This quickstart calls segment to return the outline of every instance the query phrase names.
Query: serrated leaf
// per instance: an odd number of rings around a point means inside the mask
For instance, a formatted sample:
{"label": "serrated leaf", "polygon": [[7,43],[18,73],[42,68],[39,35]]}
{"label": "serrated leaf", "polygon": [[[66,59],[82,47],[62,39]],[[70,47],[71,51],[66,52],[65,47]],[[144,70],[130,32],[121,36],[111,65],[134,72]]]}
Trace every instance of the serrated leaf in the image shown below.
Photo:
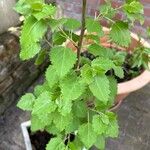
{"label": "serrated leaf", "polygon": [[69,74],[69,72],[76,62],[76,53],[74,53],[71,49],[60,46],[58,46],[53,48],[52,47],[50,55],[50,59],[52,62],[53,66],[55,69],[59,77],[64,77],[68,72]]}
{"label": "serrated leaf", "polygon": [[81,24],[78,20],[71,18],[67,18],[67,20],[65,24],[64,23],[64,27],[68,29],[69,30],[74,30],[78,29],[81,25]]}
{"label": "serrated leaf", "polygon": [[96,143],[94,145],[100,150],[105,150],[105,138],[103,136],[99,136],[97,139]]}
{"label": "serrated leaf", "polygon": [[66,150],[65,145],[62,139],[58,137],[54,138],[52,138],[48,144],[47,143],[46,150],[65,150],[65,148]]}
{"label": "serrated leaf", "polygon": [[42,121],[41,123],[41,120],[37,117],[39,116],[32,115],[31,118],[31,131],[34,132],[39,130],[44,129],[45,125]]}
{"label": "serrated leaf", "polygon": [[100,39],[98,35],[90,34],[89,35],[85,35],[85,38],[89,40],[93,40],[95,43],[99,44],[100,43]]}
{"label": "serrated leaf", "polygon": [[38,115],[39,116],[45,114],[45,115],[55,111],[56,107],[57,107],[54,101],[50,100],[53,98],[51,98],[51,94],[50,93],[46,91],[47,92],[44,92],[39,96],[35,102],[34,107],[32,112],[34,115]]}
{"label": "serrated leaf", "polygon": [[95,75],[94,80],[89,86],[89,87],[94,96],[101,101],[106,104],[107,103],[109,99],[110,89],[109,82],[108,78],[104,75],[100,75],[102,76],[96,76]]}
{"label": "serrated leaf", "polygon": [[92,122],[92,126],[95,132],[100,135],[104,133],[105,133],[105,132],[107,128],[108,124],[105,124],[103,121],[101,116],[99,115],[95,115],[93,118]]}
{"label": "serrated leaf", "polygon": [[46,82],[47,81],[50,88],[52,88],[58,81],[58,77],[55,69],[54,69],[52,65],[50,65],[47,69],[45,74],[46,78]]}
{"label": "serrated leaf", "polygon": [[94,131],[92,127],[92,124],[91,123],[88,123],[84,124],[79,127],[78,134],[79,139],[82,141],[85,146],[85,147],[89,149],[96,141],[97,137],[97,135]]}
{"label": "serrated leaf", "polygon": [[39,97],[43,92],[47,91],[51,90],[50,89],[47,82],[45,82],[45,83],[41,85],[37,85],[34,89],[34,93],[36,97]]}
{"label": "serrated leaf", "polygon": [[110,84],[109,83],[110,86],[110,90],[111,88],[110,93],[109,104],[110,106],[114,104],[115,99],[117,95],[118,86],[117,85],[117,80],[113,77],[108,77]]}
{"label": "serrated leaf", "polygon": [[48,5],[49,4],[44,4],[42,10],[40,11],[33,12],[33,16],[38,20],[44,19],[48,17],[50,17],[56,13],[56,7],[50,4]]}
{"label": "serrated leaf", "polygon": [[137,14],[142,13],[143,15],[143,6],[140,2],[136,1],[131,1],[133,2],[127,3],[123,6],[124,10],[130,13],[139,13]]}
{"label": "serrated leaf", "polygon": [[94,33],[94,32],[98,34],[100,36],[104,35],[103,34],[102,28],[99,22],[99,21],[96,20],[92,18],[88,18],[86,21],[86,27],[88,32],[90,33]]}
{"label": "serrated leaf", "polygon": [[87,111],[87,106],[86,102],[82,101],[75,101],[73,104],[73,109],[72,107],[73,111],[73,112],[77,117],[82,118],[86,117],[87,113],[88,109]]}
{"label": "serrated leaf", "polygon": [[81,68],[81,73],[82,79],[86,82],[84,83],[90,84],[92,82],[93,78],[92,69],[90,65],[86,64]]}
{"label": "serrated leaf", "polygon": [[31,7],[27,2],[26,4],[26,0],[19,0],[16,4],[14,9],[19,13],[23,15],[29,15],[31,12]]}
{"label": "serrated leaf", "polygon": [[61,45],[66,41],[66,37],[64,37],[61,31],[59,31],[54,33],[53,33],[52,37],[53,41],[53,44],[56,45]]}
{"label": "serrated leaf", "polygon": [[46,57],[46,51],[45,50],[41,50],[38,55],[35,61],[35,65],[41,65],[44,61]]}
{"label": "serrated leaf", "polygon": [[119,128],[117,118],[115,113],[111,112],[107,112],[107,115],[109,118],[110,123],[109,124],[106,130],[106,136],[109,137],[113,137],[111,138],[118,137],[119,132]]}
{"label": "serrated leaf", "polygon": [[106,131],[106,136],[108,137],[112,137],[113,138],[118,137],[119,133],[119,128],[118,124],[116,120],[112,121]]}
{"label": "serrated leaf", "polygon": [[92,61],[92,67],[99,70],[104,70],[105,72],[111,69],[115,66],[113,62],[114,61],[109,60],[111,59],[100,57],[96,58],[96,59]]}
{"label": "serrated leaf", "polygon": [[67,101],[62,99],[62,100],[59,101],[58,107],[58,111],[64,116],[68,115],[71,111],[72,107],[72,101]]}
{"label": "serrated leaf", "polygon": [[111,49],[107,48],[104,47],[99,45],[100,44],[93,43],[95,44],[91,44],[88,48],[88,52],[89,52],[95,56],[98,56],[108,58],[112,56],[113,55],[113,51]]}
{"label": "serrated leaf", "polygon": [[35,99],[35,96],[33,94],[29,93],[28,93],[23,96],[21,98],[17,105],[17,107],[18,107],[23,110],[32,110],[33,108],[34,103]]}
{"label": "serrated leaf", "polygon": [[100,6],[100,13],[101,15],[109,18],[113,18],[116,14],[116,10],[111,6],[111,3],[107,3]]}
{"label": "serrated leaf", "polygon": [[42,21],[37,21],[34,17],[30,16],[31,17],[28,17],[24,23],[21,36],[20,41],[21,45],[21,49],[20,56],[22,60],[24,60],[32,58],[41,50],[40,44],[39,42],[40,40],[43,36],[47,29],[47,26],[45,22],[41,20]]}
{"label": "serrated leaf", "polygon": [[66,21],[66,19],[65,18],[57,19],[53,19],[51,18],[48,23],[49,23],[50,26],[52,31],[54,31],[59,27],[63,26],[63,25]]}
{"label": "serrated leaf", "polygon": [[53,121],[55,125],[57,128],[57,130],[58,128],[60,132],[64,130],[69,124],[72,120],[72,114],[69,114],[64,116],[62,115],[58,112],[56,112],[55,115],[55,119]]}
{"label": "serrated leaf", "polygon": [[64,100],[69,101],[74,100],[80,97],[84,91],[85,90],[85,86],[81,79],[82,78],[77,77],[76,75],[72,74],[70,76],[70,74],[62,81],[60,86],[61,86],[62,95]]}
{"label": "serrated leaf", "polygon": [[124,73],[123,68],[119,66],[116,66],[112,69],[114,69],[114,72],[117,77],[122,78],[124,77]]}
{"label": "serrated leaf", "polygon": [[112,26],[110,33],[110,37],[112,40],[112,41],[121,46],[125,46],[125,47],[129,46],[129,45],[131,42],[131,37],[130,32],[128,26],[128,24],[122,21],[119,21],[115,22]]}

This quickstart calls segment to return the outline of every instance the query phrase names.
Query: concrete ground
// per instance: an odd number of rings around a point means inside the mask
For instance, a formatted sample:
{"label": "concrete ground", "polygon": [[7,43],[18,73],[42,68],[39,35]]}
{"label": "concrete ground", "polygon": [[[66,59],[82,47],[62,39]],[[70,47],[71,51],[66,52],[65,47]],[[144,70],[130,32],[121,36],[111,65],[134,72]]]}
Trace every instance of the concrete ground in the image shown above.
{"label": "concrete ground", "polygon": [[[119,119],[120,129],[120,134],[119,138],[111,140],[112,139],[108,140],[106,150],[150,150],[150,84],[138,91],[133,93],[126,98],[124,102],[121,106],[117,111]],[[9,108],[0,119],[0,150],[25,150],[21,131],[20,127],[20,123],[29,119],[29,114],[22,111],[17,108],[16,108],[15,104]],[[28,90],[32,92],[32,87]],[[39,79],[39,82],[41,82],[41,79]]]}

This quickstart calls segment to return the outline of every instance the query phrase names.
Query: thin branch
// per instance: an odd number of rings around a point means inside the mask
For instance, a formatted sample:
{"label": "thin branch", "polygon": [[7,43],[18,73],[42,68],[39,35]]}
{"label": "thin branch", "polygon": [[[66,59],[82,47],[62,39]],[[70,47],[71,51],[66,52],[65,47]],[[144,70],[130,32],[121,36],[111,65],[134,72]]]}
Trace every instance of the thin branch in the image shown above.
{"label": "thin branch", "polygon": [[86,6],[87,0],[82,0],[82,4],[83,2],[82,7],[82,24],[80,37],[77,48],[77,70],[79,70],[80,64],[80,58],[81,50],[83,42],[84,32],[85,34],[85,30],[86,26],[85,28],[86,24],[85,22],[86,16]]}

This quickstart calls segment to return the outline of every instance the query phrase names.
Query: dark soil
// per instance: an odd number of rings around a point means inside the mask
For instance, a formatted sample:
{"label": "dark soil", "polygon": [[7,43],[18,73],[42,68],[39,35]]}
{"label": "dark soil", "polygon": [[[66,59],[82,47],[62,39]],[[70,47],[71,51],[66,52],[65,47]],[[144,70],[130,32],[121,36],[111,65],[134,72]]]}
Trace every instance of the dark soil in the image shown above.
{"label": "dark soil", "polygon": [[[33,150],[45,150],[47,144],[49,143],[50,139],[56,137],[54,136],[53,135],[48,133],[49,132],[43,131],[38,131],[34,133],[32,133],[30,129],[28,129],[30,138],[31,139],[31,143],[33,148]],[[69,141],[73,141],[75,139],[75,135],[73,134],[69,134],[66,139],[65,141],[65,145],[67,145],[68,141],[69,138]]]}
{"label": "dark soil", "polygon": [[34,133],[31,133],[31,131],[29,128],[29,134],[33,148],[33,150],[45,150],[46,146],[50,140],[50,139],[54,137],[54,136],[45,131],[38,131]]}

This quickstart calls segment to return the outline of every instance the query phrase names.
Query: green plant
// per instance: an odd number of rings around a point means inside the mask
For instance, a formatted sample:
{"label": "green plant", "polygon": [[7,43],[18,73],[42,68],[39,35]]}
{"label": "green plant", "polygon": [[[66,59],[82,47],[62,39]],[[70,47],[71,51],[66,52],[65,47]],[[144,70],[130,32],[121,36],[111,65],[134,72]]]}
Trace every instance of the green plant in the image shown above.
{"label": "green plant", "polygon": [[[113,105],[115,97],[117,93],[117,82],[114,76],[114,74],[120,78],[123,78],[124,74],[122,67],[123,62],[124,63],[126,54],[123,52],[116,52],[111,49],[101,46],[99,40],[104,34],[102,27],[98,22],[103,18],[110,22],[111,28],[109,36],[109,42],[113,42],[120,46],[128,47],[131,41],[130,29],[134,24],[135,20],[139,20],[142,24],[143,20],[143,6],[136,0],[128,0],[121,6],[114,9],[109,1],[100,7],[100,13],[96,18],[86,17],[86,0],[83,0],[82,17],[82,22],[71,18],[64,18],[58,19],[55,17],[56,7],[52,5],[45,4],[43,0],[19,0],[15,9],[20,13],[26,17],[22,28],[21,39],[20,37],[21,49],[20,56],[22,60],[30,59],[36,56],[36,64],[40,64],[45,60],[45,56],[49,55],[50,61],[51,63],[47,69],[45,75],[45,82],[34,89],[34,93],[27,93],[22,97],[17,106],[21,109],[31,111],[31,130],[34,132],[38,130],[45,130],[56,136],[46,145],[46,150],[80,150],[85,146],[88,150],[93,144],[99,149],[104,149],[105,145],[105,137],[118,137],[118,126],[116,114],[108,110]],[[123,21],[113,20],[113,18],[117,12],[122,9],[128,18]],[[94,56],[92,60],[81,55],[83,49],[87,49],[90,54]],[[41,48],[41,41],[45,41],[52,49],[46,51]],[[70,41],[77,50],[77,53],[75,52],[64,44],[66,41]],[[52,41],[49,41],[46,37],[46,32],[50,29],[52,33]],[[84,41],[89,39],[93,41],[92,44],[85,44]],[[74,32],[81,27],[81,33],[79,36]],[[75,134],[75,140],[70,140],[70,134]],[[106,74],[110,71],[115,73],[113,74]]]}

